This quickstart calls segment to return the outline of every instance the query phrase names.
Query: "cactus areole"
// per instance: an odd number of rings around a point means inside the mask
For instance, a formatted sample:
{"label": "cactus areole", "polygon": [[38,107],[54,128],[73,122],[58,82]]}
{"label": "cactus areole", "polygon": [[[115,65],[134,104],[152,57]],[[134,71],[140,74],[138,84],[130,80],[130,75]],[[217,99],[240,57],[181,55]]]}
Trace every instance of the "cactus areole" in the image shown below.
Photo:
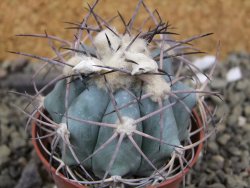
{"label": "cactus areole", "polygon": [[[199,144],[192,143],[190,138],[193,134],[190,127],[193,108],[198,104],[204,125],[206,126],[206,116],[202,94],[208,93],[199,88],[206,88],[197,81],[191,86],[185,84],[190,75],[181,75],[182,69],[194,75],[194,70],[198,71],[183,54],[187,55],[201,52],[189,46],[190,41],[209,35],[207,34],[198,36],[178,42],[168,36],[175,33],[169,31],[170,26],[162,21],[157,12],[151,12],[144,2],[140,0],[128,24],[119,12],[118,17],[124,25],[124,31],[119,31],[109,22],[113,20],[106,21],[93,11],[98,1],[96,1],[81,24],[71,23],[77,31],[73,44],[62,39],[47,34],[43,35],[28,35],[48,39],[50,45],[57,56],[51,59],[19,52],[14,52],[23,55],[33,57],[46,62],[61,69],[61,74],[36,93],[35,99],[42,99],[42,103],[37,108],[43,119],[36,119],[32,116],[39,124],[39,128],[43,131],[43,135],[37,135],[39,140],[43,137],[51,137],[51,147],[45,150],[50,156],[50,162],[57,161],[57,172],[66,172],[66,176],[72,181],[84,184],[103,187],[117,183],[133,186],[142,186],[160,182],[183,171],[189,165],[189,161],[193,156],[193,148]],[[149,16],[145,20],[153,19],[153,25],[145,31],[143,26],[136,28],[134,22],[140,8],[144,8]],[[63,43],[65,51],[61,52],[54,45],[53,40]],[[44,98],[40,95],[47,87],[54,84],[55,86]],[[97,26],[88,24],[88,19],[92,16],[96,20]],[[45,109],[46,113],[41,112],[41,108]],[[174,70],[173,63],[177,64]]]}

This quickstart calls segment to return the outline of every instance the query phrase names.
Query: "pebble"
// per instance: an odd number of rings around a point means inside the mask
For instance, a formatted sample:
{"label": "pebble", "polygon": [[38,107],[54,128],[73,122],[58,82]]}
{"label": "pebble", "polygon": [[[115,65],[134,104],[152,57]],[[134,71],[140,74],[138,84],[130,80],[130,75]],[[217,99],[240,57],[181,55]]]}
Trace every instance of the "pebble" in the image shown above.
{"label": "pebble", "polygon": [[246,98],[246,95],[244,93],[240,92],[230,91],[229,89],[228,93],[224,94],[227,95],[229,96],[227,96],[230,107],[241,104],[243,104]]}
{"label": "pebble", "polygon": [[242,154],[241,150],[237,147],[228,147],[227,149],[229,153],[235,156],[240,156]]}
{"label": "pebble", "polygon": [[227,105],[223,104],[221,105],[219,105],[218,108],[216,115],[221,118],[221,117],[228,116],[230,112],[230,110]]}
{"label": "pebble", "polygon": [[14,187],[17,188],[26,188],[41,187],[42,181],[40,175],[38,171],[38,168],[34,160],[31,160],[26,166],[23,171],[22,174],[21,178],[19,179],[18,184]]}
{"label": "pebble", "polygon": [[248,151],[246,149],[244,152],[243,150],[241,157],[241,161],[245,167],[248,167],[250,165],[250,161],[249,158],[250,160],[250,155]]}
{"label": "pebble", "polygon": [[21,147],[25,147],[26,145],[26,143],[25,138],[21,137],[21,136],[18,132],[14,132],[12,133],[11,134],[11,141],[10,146],[12,150],[13,150],[17,149]]}
{"label": "pebble", "polygon": [[[220,132],[224,132],[226,129],[227,128],[225,124],[223,123],[221,123],[217,125],[217,131]],[[220,115],[220,117],[221,117],[221,116]]]}
{"label": "pebble", "polygon": [[242,73],[240,67],[234,67],[232,68],[228,71],[228,72],[226,76],[227,81],[229,82],[233,82],[241,79],[242,77]]}
{"label": "pebble", "polygon": [[9,169],[8,167],[10,177],[15,179],[19,177],[20,177],[21,173],[22,170],[20,166],[16,165],[11,165],[10,167],[9,165]]}
{"label": "pebble", "polygon": [[236,85],[236,89],[238,90],[245,91],[243,90],[247,89],[249,82],[250,81],[246,79],[244,80],[238,81],[238,83]]}
{"label": "pebble", "polygon": [[227,125],[228,123],[228,126],[233,127],[237,125],[238,121],[238,115],[232,114],[228,117]]}
{"label": "pebble", "polygon": [[0,148],[0,167],[9,160],[8,159],[8,158],[11,153],[11,151],[7,145],[1,145]]}
{"label": "pebble", "polygon": [[214,89],[221,89],[225,88],[227,84],[226,80],[217,78],[213,80],[212,79],[211,87]]}
{"label": "pebble", "polygon": [[216,58],[217,57],[210,55],[206,55],[206,56],[198,58],[193,61],[193,64],[201,70],[205,70],[211,67],[216,61],[215,62]]}
{"label": "pebble", "polygon": [[2,175],[1,173],[0,178],[0,183],[1,181],[0,186],[0,188],[13,188],[16,183],[14,179],[13,181],[13,177],[12,179],[8,174],[4,174]]}
{"label": "pebble", "polygon": [[[217,96],[210,96],[211,100],[215,103],[216,106],[220,108],[223,107],[224,102],[223,101],[223,96],[221,96],[221,98]],[[225,107],[227,108],[226,104]],[[226,108],[225,110],[227,110]],[[217,112],[216,114],[218,114]]]}
{"label": "pebble", "polygon": [[214,155],[216,156],[212,156],[212,158],[211,158],[214,163],[217,167],[218,168],[220,169],[223,168],[224,164],[224,160],[226,160],[220,155]]}
{"label": "pebble", "polygon": [[2,70],[0,66],[0,79],[2,79],[6,77],[8,73],[7,72],[7,71],[3,69]]}
{"label": "pebble", "polygon": [[248,85],[245,89],[244,93],[245,93],[248,99],[250,98],[250,83],[248,83]]}
{"label": "pebble", "polygon": [[243,116],[239,116],[238,121],[238,125],[241,127],[246,125],[247,121],[247,119]]}
{"label": "pebble", "polygon": [[[43,186],[43,188],[60,188],[55,185],[51,183],[46,184],[48,185]],[[195,188],[195,187],[194,186],[194,188]]]}
{"label": "pebble", "polygon": [[212,141],[209,141],[208,144],[208,148],[210,152],[214,153],[218,153],[219,152],[219,148],[217,143]]}
{"label": "pebble", "polygon": [[206,187],[204,188],[226,188],[223,184],[219,183],[215,183]]}
{"label": "pebble", "polygon": [[250,105],[246,105],[248,106],[245,106],[244,111],[246,117],[249,117],[250,115]]}
{"label": "pebble", "polygon": [[10,63],[10,71],[13,72],[19,72],[23,70],[28,63],[30,61],[26,58],[19,58],[17,59],[16,59],[11,62]]}
{"label": "pebble", "polygon": [[[0,141],[1,139],[1,143],[3,143],[8,144],[9,140],[9,139],[11,132],[15,131],[15,127],[13,126],[8,126],[8,125],[1,122],[1,129],[2,133],[3,133],[5,134],[1,134]],[[1,119],[1,120],[2,121],[4,118]]]}
{"label": "pebble", "polygon": [[241,178],[236,175],[226,175],[226,182],[227,188],[237,188],[235,187],[240,188],[247,188],[248,185],[246,181],[242,180]]}
{"label": "pebble", "polygon": [[220,182],[225,182],[225,173],[222,169],[218,169],[216,172],[216,176],[220,179]]}
{"label": "pebble", "polygon": [[243,109],[241,104],[237,104],[239,105],[234,106],[232,113],[235,117],[236,115],[238,119],[239,116],[241,116]]}
{"label": "pebble", "polygon": [[27,159],[24,157],[20,157],[17,162],[22,166],[25,166],[27,163]]}
{"label": "pebble", "polygon": [[225,134],[221,135],[221,136],[217,138],[218,143],[222,145],[226,145],[229,140],[230,140],[231,136],[228,134]]}

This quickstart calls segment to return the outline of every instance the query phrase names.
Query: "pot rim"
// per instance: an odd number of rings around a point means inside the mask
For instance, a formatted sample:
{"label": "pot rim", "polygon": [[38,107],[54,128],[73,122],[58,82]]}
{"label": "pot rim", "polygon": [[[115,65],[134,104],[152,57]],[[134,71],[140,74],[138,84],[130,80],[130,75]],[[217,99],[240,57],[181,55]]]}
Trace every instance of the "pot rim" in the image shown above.
{"label": "pot rim", "polygon": [[[63,182],[64,180],[67,184],[71,184],[73,185],[77,188],[83,188],[87,186],[80,184],[79,184],[75,182],[71,181],[62,174],[59,171],[56,175],[56,169],[52,166],[50,164],[44,156],[41,151],[39,147],[40,143],[36,140],[38,139],[32,139],[32,143],[38,156],[47,170],[51,172],[53,176],[53,178],[60,178]],[[179,173],[179,174],[169,179],[168,179],[157,185],[155,186],[158,187],[162,187],[178,182],[180,183],[185,175],[188,173],[191,168],[185,168],[183,171],[183,173]],[[201,142],[195,149],[195,154],[193,160],[190,162],[189,167],[193,167],[196,162],[198,159],[198,158],[203,146],[203,142]],[[201,120],[197,112],[198,111],[193,110],[192,112],[195,120],[196,120],[196,122],[197,128],[201,128],[202,126]],[[32,121],[32,138],[36,138],[36,134],[37,130],[36,121]],[[205,136],[204,130],[202,129],[197,133],[197,137],[200,139],[204,138]],[[154,186],[148,186],[152,188]],[[36,114],[39,115],[39,114],[40,113]]]}

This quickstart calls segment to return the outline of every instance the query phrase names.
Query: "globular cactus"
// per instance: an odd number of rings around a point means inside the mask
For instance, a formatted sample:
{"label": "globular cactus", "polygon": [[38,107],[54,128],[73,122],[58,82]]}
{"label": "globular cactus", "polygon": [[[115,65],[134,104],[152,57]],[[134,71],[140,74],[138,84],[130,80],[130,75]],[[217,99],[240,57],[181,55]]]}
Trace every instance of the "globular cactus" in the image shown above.
{"label": "globular cactus", "polygon": [[[62,67],[62,74],[38,92],[36,97],[51,84],[56,83],[54,89],[45,97],[41,106],[48,112],[48,116],[39,110],[45,121],[39,120],[48,136],[53,136],[50,153],[51,158],[61,163],[58,169],[65,165],[71,179],[78,180],[87,184],[110,182],[110,178],[115,181],[119,181],[126,184],[135,185],[146,184],[155,180],[168,177],[172,172],[165,173],[166,168],[173,168],[174,161],[173,156],[183,161],[185,151],[198,145],[190,142],[190,129],[192,110],[198,102],[203,121],[205,127],[207,117],[205,112],[204,99],[199,93],[208,94],[211,93],[199,90],[198,86],[204,89],[204,85],[199,85],[195,88],[187,85],[182,81],[187,79],[187,76],[174,75],[173,62],[183,68],[188,67],[194,77],[193,66],[183,55],[198,53],[200,51],[186,52],[182,49],[192,49],[185,45],[194,40],[208,35],[202,35],[178,42],[169,39],[168,34],[175,34],[169,31],[169,25],[158,20],[141,0],[138,7],[142,4],[156,24],[155,28],[145,31],[135,32],[133,24],[138,8],[127,25],[119,12],[119,16],[125,25],[125,31],[122,35],[113,27],[94,12],[92,8],[81,24],[74,24],[78,30],[74,44],[70,47],[66,48],[70,54],[70,58],[65,57],[52,45],[52,40],[64,41],[46,34],[42,36],[48,39],[57,56],[56,60],[35,56],[34,57]],[[87,30],[86,38],[90,39],[91,45],[81,43],[82,30]],[[99,26],[88,26],[87,21],[91,14],[96,20]],[[77,175],[72,169],[77,166],[81,168],[81,176]],[[174,53],[177,48],[181,53]],[[24,53],[18,53],[27,56],[32,56]],[[182,62],[174,62],[173,58]],[[135,180],[126,180],[130,178]]]}
{"label": "globular cactus", "polygon": [[[54,121],[60,125],[67,128],[70,143],[75,149],[75,154],[79,160],[77,160],[72,152],[67,149],[62,154],[62,159],[68,166],[77,165],[80,161],[85,160],[82,165],[88,170],[92,170],[97,177],[101,178],[105,175],[116,176],[148,176],[165,163],[167,156],[170,156],[174,149],[181,146],[181,141],[187,139],[187,129],[190,122],[190,114],[192,109],[196,103],[196,97],[195,93],[191,93],[179,95],[175,95],[173,91],[179,91],[191,88],[179,81],[171,84],[171,80],[175,79],[167,73],[172,71],[164,68],[161,72],[159,63],[153,59],[151,50],[145,39],[126,34],[122,35],[118,33],[114,34],[108,29],[104,29],[94,37],[94,43],[97,52],[100,58],[78,54],[68,61],[76,63],[72,69],[67,68],[68,72],[64,70],[64,74],[69,75],[76,73],[80,73],[91,77],[87,81],[71,78],[67,84],[65,79],[57,83],[53,91],[46,96],[44,102],[44,106]],[[67,112],[66,114],[65,101],[66,92],[68,93],[67,102]],[[164,60],[164,64],[171,64],[171,61]],[[92,121],[91,125],[83,120]],[[161,50],[155,49],[158,53],[157,56]],[[149,164],[147,160],[153,161]],[[154,137],[153,140],[148,137]],[[130,105],[131,101],[135,101]],[[144,158],[141,153],[144,153]]]}

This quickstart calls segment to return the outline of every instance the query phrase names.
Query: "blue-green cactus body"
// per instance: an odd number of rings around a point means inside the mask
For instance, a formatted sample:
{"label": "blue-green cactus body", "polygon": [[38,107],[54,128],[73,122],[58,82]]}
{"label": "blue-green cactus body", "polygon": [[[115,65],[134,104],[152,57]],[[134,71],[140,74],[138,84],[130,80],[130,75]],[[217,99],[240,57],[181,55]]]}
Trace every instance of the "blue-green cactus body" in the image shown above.
{"label": "blue-green cactus body", "polygon": [[[133,134],[133,138],[144,153],[157,168],[163,165],[166,159],[173,151],[175,146],[179,146],[181,141],[185,139],[187,135],[187,129],[190,115],[180,102],[176,101],[177,100],[172,97],[163,101],[164,106],[177,102],[171,107],[166,109],[162,112],[163,116],[163,127],[161,128],[159,123],[160,119],[160,114],[155,115],[145,120],[140,124],[137,125],[137,129],[160,140],[162,135],[162,140],[169,144],[161,143]],[[85,90],[81,87],[81,91],[74,89],[70,93],[77,98],[70,98],[69,103],[68,116],[70,117],[99,122],[103,122],[115,124],[120,123],[116,113],[113,113],[103,117],[104,114],[113,111],[113,106],[108,93],[94,85]],[[73,120],[64,116],[60,122],[65,123],[68,121],[68,129],[70,133],[70,142],[78,159],[82,161],[88,157],[112,136],[115,130],[113,128],[101,127]],[[136,174],[140,176],[147,176],[153,173],[154,169],[149,165],[132,144],[126,135],[122,143],[115,161],[110,171],[109,175],[118,175],[123,176]],[[105,173],[116,147],[119,136],[102,150],[92,157],[94,158],[85,161],[83,165],[88,169],[92,169],[95,175],[101,178]],[[136,120],[143,116],[159,109],[159,105],[150,98],[142,100],[140,105],[136,103],[118,111],[122,117],[128,117]],[[58,95],[59,90],[65,91],[65,82],[60,81],[53,91],[48,96],[46,108],[55,121],[61,120],[53,112],[57,111],[60,106],[64,107],[64,99],[65,95]],[[118,107],[128,103],[134,99],[127,91],[119,90],[114,95]],[[191,110],[196,101],[194,94],[176,94]],[[70,149],[62,150],[62,159],[68,165],[77,165],[78,163],[73,156]],[[180,82],[176,82],[172,87],[172,92],[189,88]],[[53,105],[53,104],[62,100],[63,104]],[[83,84],[78,82],[79,86]],[[74,83],[72,88],[76,87]],[[63,110],[58,113],[64,113]]]}
{"label": "blue-green cactus body", "polygon": [[[109,101],[109,97],[107,93],[103,90],[95,86],[90,86],[86,89],[73,101],[68,110],[68,116],[74,118],[85,120],[96,121],[101,121]],[[93,151],[95,147],[98,136],[99,126],[93,125],[86,123],[81,122],[68,118],[68,129],[70,133],[70,142],[79,160],[82,160],[88,157]],[[63,152],[62,158],[65,163],[69,165],[73,165],[77,163],[69,150],[67,149],[65,155]],[[91,160],[89,160],[84,163],[84,167],[91,168]],[[63,124],[67,122],[67,119],[65,116],[62,120]]]}
{"label": "blue-green cactus body", "polygon": [[[62,118],[65,111],[65,107],[66,85],[66,79],[63,79],[57,83],[52,91],[45,97],[44,104],[45,109],[48,111],[51,117],[56,123],[60,123]],[[68,105],[70,105],[73,100],[82,92],[85,88],[84,84],[79,80],[76,80],[69,83],[69,90],[68,101]]]}
{"label": "blue-green cactus body", "polygon": [[[196,94],[194,93],[178,93],[180,94],[176,94],[176,95],[184,104],[183,104],[173,97],[170,97],[170,102],[178,102],[172,107],[178,129],[179,140],[181,141],[187,138],[188,136],[188,131],[187,129],[189,124],[190,118],[190,113],[195,105],[196,105]],[[165,80],[170,83],[170,77],[172,80],[174,79],[173,74],[173,68],[172,66],[173,62],[169,59],[165,58],[167,59],[163,59],[163,70],[170,76],[164,76]],[[185,84],[179,81],[177,82],[171,86],[171,90],[173,91],[184,90],[190,91],[193,89],[191,88]],[[157,49],[152,52],[152,56],[154,56],[160,54],[160,51],[161,50]],[[188,111],[186,108],[189,108],[189,113]],[[185,103],[186,106],[184,106]]]}
{"label": "blue-green cactus body", "polygon": [[[195,105],[196,103],[196,93],[178,93],[176,95],[180,101],[173,97],[170,97],[170,101],[172,102],[176,102],[177,103],[173,106],[173,110],[174,114],[178,129],[178,132],[179,138],[181,141],[187,138],[188,136],[188,127],[190,120],[190,113]],[[172,91],[180,91],[184,90],[191,91],[192,89],[186,85],[180,82],[177,82],[171,87]],[[183,103],[179,102],[182,101]],[[187,109],[188,107],[189,111]]]}
{"label": "blue-green cactus body", "polygon": [[[70,117],[97,122],[103,122],[112,124],[118,126],[119,122],[119,118],[115,112],[104,116],[104,114],[111,112],[114,108],[107,91],[92,83],[86,90],[84,85],[80,80],[76,80],[70,83],[69,97],[68,102],[69,106],[67,114],[63,115],[65,112],[65,101],[66,79],[58,82],[53,90],[45,99],[45,108],[56,123],[63,123],[67,124],[70,135],[70,143],[79,161],[84,161],[83,166],[93,172],[95,176],[102,178],[105,174],[118,142],[120,134],[103,149],[98,152],[91,158],[85,161],[84,160],[105,143],[118,129],[88,124],[65,117],[67,115]],[[163,106],[174,103],[173,106],[162,111],[163,119],[163,127],[160,126],[160,114],[157,114],[136,125],[136,129],[156,138],[160,140],[162,135],[162,143],[132,133],[133,138],[140,149],[156,168],[163,166],[167,158],[174,150],[174,146],[179,146],[181,141],[187,139],[187,129],[190,119],[190,114],[180,102],[171,95],[163,99]],[[125,135],[113,164],[108,175],[129,176],[149,176],[155,171],[141,155],[134,146],[127,136]],[[159,105],[150,98],[148,98],[119,110],[119,114],[123,117],[130,118],[135,120],[159,109]],[[132,101],[135,98],[125,90],[118,89],[114,91],[115,100],[117,108]],[[68,165],[79,165],[66,145],[60,144],[62,156],[62,160]],[[196,99],[195,94],[179,94],[175,95],[186,104],[190,111],[196,103]],[[174,80],[172,68],[172,61],[168,59],[164,59],[163,66],[163,70],[169,74],[163,78],[170,84],[170,78]],[[192,90],[181,82],[177,82],[171,86],[171,91],[186,90]],[[130,90],[138,95],[140,91],[133,88]],[[153,56],[159,53],[159,50],[155,50],[152,54]]]}
{"label": "blue-green cactus body", "polygon": [[[120,148],[119,152],[113,165],[110,172],[110,175],[118,175],[122,176],[127,175],[132,175],[136,172],[139,167],[141,160],[141,156],[139,152],[135,148],[127,137],[125,137]],[[104,149],[94,156],[92,162],[93,170],[97,176],[101,178],[103,177],[114,152],[119,138],[117,138]],[[140,111],[137,103],[124,108],[119,111],[122,118],[127,118],[138,119],[140,116]],[[114,134],[114,129],[110,128],[101,127],[98,136],[97,144],[95,149],[97,149]],[[134,99],[130,94],[123,90],[120,90],[115,93],[115,100],[118,107],[128,103]],[[102,122],[111,123],[115,124],[120,122],[116,113],[113,113],[108,115],[103,118]],[[141,147],[142,140],[141,136],[133,135],[133,137],[138,146]],[[110,102],[107,108],[106,112],[110,112],[114,110],[112,102]],[[138,123],[136,127],[140,132],[142,130],[141,123]]]}
{"label": "blue-green cactus body", "polygon": [[[143,132],[149,135],[159,139],[162,137],[165,143],[160,144],[159,142],[150,139],[144,138],[143,140],[142,149],[145,154],[155,166],[159,168],[163,165],[166,160],[166,156],[168,156],[172,153],[174,149],[173,145],[175,146],[179,146],[180,142],[178,138],[178,132],[176,123],[172,108],[170,107],[162,111],[163,123],[163,127],[160,126],[160,114],[151,117],[143,121]],[[146,99],[142,101],[141,114],[143,116],[159,109],[160,108],[158,104],[154,102],[150,99]],[[154,169],[150,166],[146,160],[142,160],[138,174],[145,176],[151,175]],[[170,105],[169,100],[165,99],[163,103],[164,106]]]}
{"label": "blue-green cactus body", "polygon": [[[173,63],[170,59],[166,58],[164,60],[163,58],[162,70],[163,70],[169,75],[173,75],[173,67],[172,65]],[[160,49],[155,49],[157,50],[154,50],[151,54],[152,58],[153,57],[160,54]],[[157,62],[159,66],[160,63],[161,62]]]}

